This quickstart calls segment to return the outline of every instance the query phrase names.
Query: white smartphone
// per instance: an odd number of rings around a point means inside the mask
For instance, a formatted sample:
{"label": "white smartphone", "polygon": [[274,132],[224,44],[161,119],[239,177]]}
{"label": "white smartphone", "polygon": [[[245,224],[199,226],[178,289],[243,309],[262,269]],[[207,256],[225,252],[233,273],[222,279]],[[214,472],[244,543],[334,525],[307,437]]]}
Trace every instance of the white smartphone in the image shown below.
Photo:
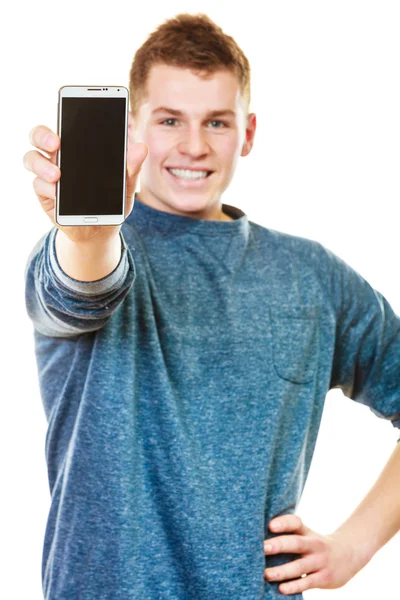
{"label": "white smartphone", "polygon": [[62,173],[56,187],[56,222],[61,225],[114,225],[123,223],[125,216],[126,190],[126,168],[129,92],[124,86],[64,86],[59,89],[57,133],[61,139],[57,165]]}

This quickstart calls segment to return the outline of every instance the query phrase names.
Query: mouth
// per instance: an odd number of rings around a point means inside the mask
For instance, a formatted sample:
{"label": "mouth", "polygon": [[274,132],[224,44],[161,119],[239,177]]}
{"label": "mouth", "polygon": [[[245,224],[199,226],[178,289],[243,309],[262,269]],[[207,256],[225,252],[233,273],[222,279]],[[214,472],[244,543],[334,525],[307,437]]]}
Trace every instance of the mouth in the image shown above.
{"label": "mouth", "polygon": [[196,188],[204,186],[209,180],[212,175],[213,175],[214,171],[209,171],[203,170],[208,174],[204,177],[192,178],[188,178],[180,177],[172,173],[171,170],[177,170],[173,167],[169,168],[169,167],[164,169],[168,172],[169,177],[173,182],[182,187],[186,188]]}
{"label": "mouth", "polygon": [[167,169],[170,173],[173,170],[179,170],[190,171],[194,173],[192,174],[199,172],[206,172],[207,174],[207,178],[211,173],[212,175],[213,171],[199,168],[195,169],[182,167],[167,167]]}

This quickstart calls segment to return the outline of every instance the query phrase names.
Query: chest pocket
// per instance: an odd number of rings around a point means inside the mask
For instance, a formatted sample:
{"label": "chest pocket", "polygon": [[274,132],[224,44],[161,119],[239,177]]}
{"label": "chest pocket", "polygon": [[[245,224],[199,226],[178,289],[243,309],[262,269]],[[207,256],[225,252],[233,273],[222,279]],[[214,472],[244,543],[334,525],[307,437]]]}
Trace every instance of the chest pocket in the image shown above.
{"label": "chest pocket", "polygon": [[282,305],[282,306],[270,309],[270,314],[272,334],[272,348],[274,368],[279,377],[292,383],[301,384],[309,383],[313,379],[317,364],[318,356],[318,332],[319,316],[318,307],[308,306],[295,307]]}

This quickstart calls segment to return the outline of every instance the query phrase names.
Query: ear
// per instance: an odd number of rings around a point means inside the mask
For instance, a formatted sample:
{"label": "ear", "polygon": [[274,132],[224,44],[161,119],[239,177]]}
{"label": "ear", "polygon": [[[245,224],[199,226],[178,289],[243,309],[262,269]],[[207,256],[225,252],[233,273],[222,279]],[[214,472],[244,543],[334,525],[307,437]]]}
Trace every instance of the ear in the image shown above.
{"label": "ear", "polygon": [[256,113],[252,113],[247,116],[246,134],[246,138],[244,143],[242,147],[241,156],[247,156],[250,152],[252,148],[254,143],[254,139],[256,128]]}

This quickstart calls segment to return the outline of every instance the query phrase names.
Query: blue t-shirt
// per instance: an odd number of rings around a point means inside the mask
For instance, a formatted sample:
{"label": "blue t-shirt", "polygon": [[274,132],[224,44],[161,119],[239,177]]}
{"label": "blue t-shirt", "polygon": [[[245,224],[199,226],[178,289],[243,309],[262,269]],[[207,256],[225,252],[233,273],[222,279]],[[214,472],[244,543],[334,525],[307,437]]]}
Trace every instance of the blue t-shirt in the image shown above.
{"label": "blue t-shirt", "polygon": [[282,598],[277,585],[264,580],[264,567],[289,561],[298,555],[264,556],[263,540],[273,536],[267,526],[273,517],[296,510],[308,474],[327,392],[335,387],[400,428],[400,321],[385,298],[344,262],[318,242],[272,230],[250,221],[239,208],[222,205],[234,221],[208,221],[170,214],[144,205],[137,196],[133,210],[121,228],[122,253],[120,263],[109,276],[94,282],[80,282],[66,275],[58,264],[54,243],[57,228],[50,230],[32,250],[26,269],[26,305],[33,323],[40,387],[48,426],[46,448],[51,504],[44,540],[42,577],[45,600],[270,600]]}

